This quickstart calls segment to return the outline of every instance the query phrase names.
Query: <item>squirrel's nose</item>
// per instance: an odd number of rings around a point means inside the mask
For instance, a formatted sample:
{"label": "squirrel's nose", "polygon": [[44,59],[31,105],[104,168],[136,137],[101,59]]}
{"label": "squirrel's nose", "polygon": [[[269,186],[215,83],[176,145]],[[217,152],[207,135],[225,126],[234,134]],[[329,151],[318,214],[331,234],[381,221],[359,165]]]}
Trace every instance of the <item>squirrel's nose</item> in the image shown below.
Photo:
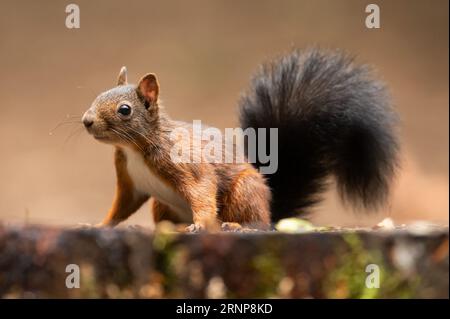
{"label": "squirrel's nose", "polygon": [[93,122],[94,122],[93,119],[85,117],[83,120],[83,123],[86,128],[90,128],[88,127],[92,126]]}
{"label": "squirrel's nose", "polygon": [[88,128],[92,126],[94,122],[94,118],[89,111],[85,113],[82,118],[82,121],[85,127]]}

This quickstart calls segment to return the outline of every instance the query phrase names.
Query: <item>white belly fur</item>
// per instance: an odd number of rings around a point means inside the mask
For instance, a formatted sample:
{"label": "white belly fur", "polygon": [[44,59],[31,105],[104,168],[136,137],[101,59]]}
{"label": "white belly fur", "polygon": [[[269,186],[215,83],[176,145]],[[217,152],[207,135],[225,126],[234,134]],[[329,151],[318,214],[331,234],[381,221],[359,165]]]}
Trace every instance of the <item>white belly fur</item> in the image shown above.
{"label": "white belly fur", "polygon": [[181,216],[188,218],[192,215],[190,207],[186,201],[163,181],[160,177],[153,173],[146,164],[142,155],[134,150],[126,148],[125,152],[127,159],[127,171],[134,185],[136,191],[148,195],[150,195],[159,201],[167,205]]}

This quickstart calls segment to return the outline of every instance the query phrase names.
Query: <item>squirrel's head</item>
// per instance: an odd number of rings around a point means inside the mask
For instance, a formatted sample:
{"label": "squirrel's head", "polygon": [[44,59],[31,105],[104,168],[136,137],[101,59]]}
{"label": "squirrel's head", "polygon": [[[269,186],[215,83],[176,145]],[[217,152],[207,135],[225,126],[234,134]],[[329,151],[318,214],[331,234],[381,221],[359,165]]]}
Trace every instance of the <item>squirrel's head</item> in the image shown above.
{"label": "squirrel's head", "polygon": [[82,121],[88,132],[95,138],[100,141],[112,144],[130,145],[136,142],[137,139],[142,138],[143,133],[152,128],[152,125],[156,125],[159,115],[159,107],[158,103],[159,87],[158,81],[155,74],[150,73],[143,76],[137,85],[128,84],[126,67],[122,67],[119,74],[116,87],[102,93],[95,99],[90,107],[83,115]]}

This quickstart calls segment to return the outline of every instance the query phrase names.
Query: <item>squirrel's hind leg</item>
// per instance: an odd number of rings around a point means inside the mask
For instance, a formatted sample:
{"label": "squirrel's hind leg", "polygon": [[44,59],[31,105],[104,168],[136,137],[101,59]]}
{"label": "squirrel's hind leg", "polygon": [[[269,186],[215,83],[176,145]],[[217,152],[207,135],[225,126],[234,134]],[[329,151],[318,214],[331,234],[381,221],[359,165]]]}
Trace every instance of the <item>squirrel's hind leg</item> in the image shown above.
{"label": "squirrel's hind leg", "polygon": [[270,199],[271,195],[269,187],[267,186],[263,177],[254,168],[247,168],[236,174],[230,184],[227,191],[222,198],[222,209],[220,213],[220,219],[224,222],[231,222],[267,230],[270,226]]}

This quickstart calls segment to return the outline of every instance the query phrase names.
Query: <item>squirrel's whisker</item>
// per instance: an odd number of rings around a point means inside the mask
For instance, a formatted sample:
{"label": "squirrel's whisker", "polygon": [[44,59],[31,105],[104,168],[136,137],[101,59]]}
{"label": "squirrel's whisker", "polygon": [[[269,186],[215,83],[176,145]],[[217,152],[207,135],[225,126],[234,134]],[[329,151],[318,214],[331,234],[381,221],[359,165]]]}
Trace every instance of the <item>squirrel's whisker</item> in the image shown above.
{"label": "squirrel's whisker", "polygon": [[115,128],[110,128],[111,130],[112,131],[116,133],[122,140],[130,142],[134,144],[143,152],[143,150],[133,139],[128,133],[118,128],[114,129]]}
{"label": "squirrel's whisker", "polygon": [[131,131],[142,136],[146,141],[147,142],[153,146],[156,146],[153,141],[146,136],[141,132],[140,132],[133,128],[129,128]]}
{"label": "squirrel's whisker", "polygon": [[65,140],[64,145],[66,145],[72,137],[73,137],[80,134],[80,133],[84,131],[82,126],[80,126],[73,129],[72,130],[68,136]]}
{"label": "squirrel's whisker", "polygon": [[143,153],[144,151],[141,146],[136,143],[133,137],[134,136],[132,136],[127,132],[123,130],[121,130],[124,135],[128,137],[128,140],[132,142],[134,144],[135,144]]}
{"label": "squirrel's whisker", "polygon": [[62,126],[64,125],[71,124],[82,124],[81,120],[65,120],[67,121],[62,121],[59,123],[53,128],[49,131],[49,133],[51,136],[54,132],[56,130]]}

